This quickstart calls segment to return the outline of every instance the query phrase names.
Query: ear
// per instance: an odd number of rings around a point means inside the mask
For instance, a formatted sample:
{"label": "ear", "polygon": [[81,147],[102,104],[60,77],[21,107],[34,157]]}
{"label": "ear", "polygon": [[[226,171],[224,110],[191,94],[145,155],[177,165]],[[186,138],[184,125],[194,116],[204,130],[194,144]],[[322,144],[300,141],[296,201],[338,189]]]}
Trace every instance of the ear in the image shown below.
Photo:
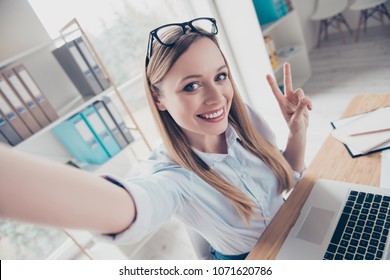
{"label": "ear", "polygon": [[158,109],[158,110],[162,111],[166,111],[167,110],[164,104],[163,103],[162,101],[161,103],[160,97],[157,97],[155,103],[156,101],[156,105]]}
{"label": "ear", "polygon": [[159,111],[163,111],[167,110],[165,106],[161,100],[161,94],[159,93],[159,89],[156,85],[152,85],[154,86],[151,86],[150,90],[152,94],[154,100]]}

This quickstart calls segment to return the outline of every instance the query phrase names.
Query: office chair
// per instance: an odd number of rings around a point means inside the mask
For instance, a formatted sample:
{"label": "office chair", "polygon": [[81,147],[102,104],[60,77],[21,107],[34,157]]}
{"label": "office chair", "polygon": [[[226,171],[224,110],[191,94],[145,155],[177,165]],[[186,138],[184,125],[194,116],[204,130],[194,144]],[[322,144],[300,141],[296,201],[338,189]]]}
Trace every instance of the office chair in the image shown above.
{"label": "office chair", "polygon": [[348,0],[317,0],[316,8],[312,16],[311,15],[311,20],[316,21],[320,21],[320,25],[319,30],[317,47],[319,48],[321,44],[321,38],[323,32],[326,41],[328,37],[328,27],[336,25],[339,32],[340,38],[344,44],[345,42],[345,38],[341,27],[341,23],[345,25],[350,33],[353,34],[353,33],[342,13],[346,9],[348,5]]}
{"label": "office chair", "polygon": [[[357,42],[359,39],[360,28],[363,23],[364,25],[364,32],[366,32],[367,26],[367,22],[369,18],[373,18],[377,20],[381,21],[383,27],[384,33],[387,38],[388,34],[386,26],[384,20],[384,16],[386,16],[390,22],[390,15],[385,5],[386,0],[356,0],[350,5],[349,9],[356,11],[360,11],[360,14],[357,28],[356,29],[355,41]],[[375,16],[376,12],[380,18],[376,18]]]}

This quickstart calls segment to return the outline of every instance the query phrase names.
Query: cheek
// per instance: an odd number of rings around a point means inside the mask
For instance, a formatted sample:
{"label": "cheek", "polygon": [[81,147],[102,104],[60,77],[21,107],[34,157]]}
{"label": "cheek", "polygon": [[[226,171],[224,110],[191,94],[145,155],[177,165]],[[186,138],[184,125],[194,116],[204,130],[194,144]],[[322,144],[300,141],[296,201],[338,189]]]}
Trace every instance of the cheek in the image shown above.
{"label": "cheek", "polygon": [[170,101],[167,108],[172,117],[173,117],[178,124],[185,122],[191,116],[195,113],[196,107],[194,100],[189,98],[175,98],[171,100]]}
{"label": "cheek", "polygon": [[232,85],[230,81],[229,82],[225,84],[223,91],[225,96],[227,97],[225,98],[232,99],[234,95],[234,90]]}

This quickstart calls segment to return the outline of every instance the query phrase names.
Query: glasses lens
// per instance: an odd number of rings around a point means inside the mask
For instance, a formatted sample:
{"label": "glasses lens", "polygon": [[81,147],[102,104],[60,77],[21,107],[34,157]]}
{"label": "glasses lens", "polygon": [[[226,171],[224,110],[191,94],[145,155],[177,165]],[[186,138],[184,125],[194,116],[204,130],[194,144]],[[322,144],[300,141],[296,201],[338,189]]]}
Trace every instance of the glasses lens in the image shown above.
{"label": "glasses lens", "polygon": [[170,44],[175,43],[174,41],[176,37],[171,35],[178,34],[183,34],[183,30],[181,26],[179,25],[170,25],[159,28],[156,33],[156,34],[161,43],[169,45]]}
{"label": "glasses lens", "polygon": [[192,25],[197,31],[208,34],[217,34],[217,30],[216,26],[211,20],[207,19],[198,19],[191,22]]}

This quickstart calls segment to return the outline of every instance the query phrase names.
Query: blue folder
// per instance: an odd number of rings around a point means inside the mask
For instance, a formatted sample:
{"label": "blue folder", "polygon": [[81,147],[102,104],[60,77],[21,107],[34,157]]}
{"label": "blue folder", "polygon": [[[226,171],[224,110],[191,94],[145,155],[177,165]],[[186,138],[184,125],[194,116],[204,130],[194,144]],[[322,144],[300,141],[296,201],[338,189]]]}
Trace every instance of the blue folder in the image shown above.
{"label": "blue folder", "polygon": [[105,162],[109,159],[109,155],[101,145],[89,127],[80,114],[78,114],[56,126],[53,130],[54,133],[60,141],[75,158],[80,162],[84,162],[92,164],[101,164]]}
{"label": "blue folder", "polygon": [[261,25],[270,23],[276,21],[288,12],[288,10],[284,0],[253,0],[253,2],[258,19]]}
{"label": "blue folder", "polygon": [[93,106],[89,106],[84,110],[80,113],[90,129],[98,140],[109,156],[111,157],[115,155],[120,152],[121,148],[111,133],[110,130],[102,119],[97,112]]}

